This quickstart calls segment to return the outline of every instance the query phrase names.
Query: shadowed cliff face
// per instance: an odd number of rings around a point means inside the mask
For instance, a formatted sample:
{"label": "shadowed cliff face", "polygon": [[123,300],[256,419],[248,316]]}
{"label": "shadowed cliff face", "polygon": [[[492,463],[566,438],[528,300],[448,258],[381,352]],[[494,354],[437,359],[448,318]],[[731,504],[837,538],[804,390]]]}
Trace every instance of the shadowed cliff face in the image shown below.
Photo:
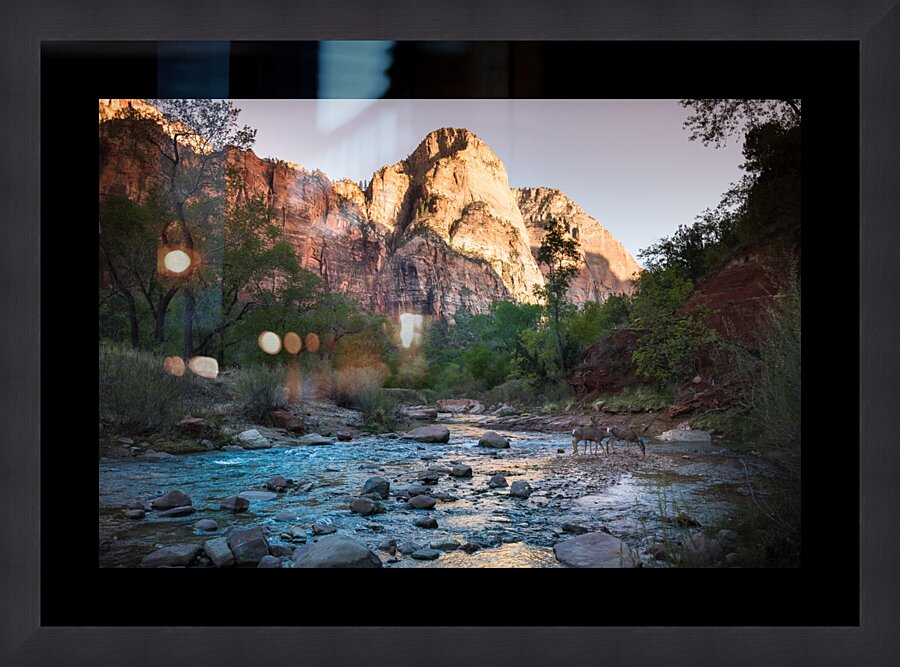
{"label": "shadowed cliff face", "polygon": [[[475,313],[486,312],[496,300],[534,301],[534,287],[544,283],[535,258],[543,233],[539,222],[549,214],[567,218],[580,244],[584,265],[569,294],[574,301],[603,300],[609,293],[632,291],[628,280],[637,269],[637,263],[609,232],[556,189],[511,190],[504,165],[485,143],[466,129],[443,128],[430,133],[405,160],[376,171],[365,191],[350,181],[332,182],[325,174],[275,160],[263,160],[250,151],[230,150],[227,161],[239,171],[249,194],[263,196],[306,269],[322,277],[330,289],[346,292],[358,298],[363,306],[394,318],[404,311],[449,319],[462,306]],[[156,178],[152,152],[138,150],[123,138],[119,121],[110,120],[125,102],[101,100],[100,151],[100,196],[119,193],[140,201]]]}

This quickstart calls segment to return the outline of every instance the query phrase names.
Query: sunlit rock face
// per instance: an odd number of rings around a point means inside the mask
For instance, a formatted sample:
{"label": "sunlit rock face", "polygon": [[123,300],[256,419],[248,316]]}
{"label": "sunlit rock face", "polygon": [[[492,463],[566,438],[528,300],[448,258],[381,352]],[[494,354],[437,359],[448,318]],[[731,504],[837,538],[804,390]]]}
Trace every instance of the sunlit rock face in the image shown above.
{"label": "sunlit rock face", "polygon": [[[511,190],[504,165],[482,140],[467,129],[443,128],[430,133],[406,159],[377,171],[365,189],[350,181],[332,182],[325,174],[282,161],[261,159],[251,151],[230,151],[228,161],[241,175],[247,195],[263,196],[286,240],[294,246],[304,267],[321,277],[329,288],[355,296],[363,307],[397,319],[402,312],[450,319],[461,306],[476,314],[486,312],[495,300],[534,301],[534,287],[544,282],[534,255],[543,233],[536,221],[547,213],[572,216],[571,226],[578,229],[585,264],[570,293],[575,302],[603,298],[611,292],[630,292],[628,280],[638,265],[610,233],[557,190]],[[153,152],[140,156],[121,137],[121,121],[109,121],[114,109],[103,111],[105,100],[101,100],[100,196],[122,194],[141,202],[157,177]]]}
{"label": "sunlit rock face", "polygon": [[634,258],[610,232],[558,189],[543,188],[522,188],[516,190],[518,204],[526,223],[532,252],[535,258],[545,233],[541,222],[550,216],[567,222],[568,235],[578,241],[581,258],[580,269],[569,290],[569,296],[576,304],[588,301],[603,301],[610,294],[634,292],[631,280],[640,269]]}

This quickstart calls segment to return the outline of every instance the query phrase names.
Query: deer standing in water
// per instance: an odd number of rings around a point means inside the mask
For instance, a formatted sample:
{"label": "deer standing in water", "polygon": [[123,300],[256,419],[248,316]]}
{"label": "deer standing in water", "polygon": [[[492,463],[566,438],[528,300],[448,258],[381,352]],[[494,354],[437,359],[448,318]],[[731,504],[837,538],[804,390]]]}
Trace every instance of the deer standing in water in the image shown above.
{"label": "deer standing in water", "polygon": [[607,442],[607,450],[614,440],[622,440],[628,442],[629,449],[634,444],[639,445],[643,456],[646,456],[645,445],[634,431],[628,428],[616,426],[611,426],[604,429],[609,438]]}
{"label": "deer standing in water", "polygon": [[[590,454],[591,448],[591,443],[594,443],[594,453],[596,454],[598,446],[602,446],[601,442],[607,433],[598,421],[596,415],[591,415],[591,426],[580,426],[575,428],[572,433],[573,455],[578,455],[578,442],[585,442],[585,448]],[[607,455],[609,454],[607,444]]]}

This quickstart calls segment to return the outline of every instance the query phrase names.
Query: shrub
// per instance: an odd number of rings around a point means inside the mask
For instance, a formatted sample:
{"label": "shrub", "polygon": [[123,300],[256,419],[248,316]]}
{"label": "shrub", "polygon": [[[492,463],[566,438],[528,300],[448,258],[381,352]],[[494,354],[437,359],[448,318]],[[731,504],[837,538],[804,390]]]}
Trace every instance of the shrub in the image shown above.
{"label": "shrub", "polygon": [[533,401],[534,395],[534,383],[529,379],[511,379],[495,387],[483,395],[484,402],[488,404],[503,403],[525,403]]}
{"label": "shrub", "polygon": [[244,368],[235,372],[234,387],[236,394],[236,399],[242,413],[249,419],[257,423],[263,422],[268,412],[286,407],[287,403],[284,387],[284,370],[280,367],[271,367],[259,365]]}
{"label": "shrub", "polygon": [[202,408],[204,403],[202,382],[188,371],[181,377],[169,375],[163,370],[163,359],[147,352],[110,344],[100,344],[99,349],[99,409],[101,418],[109,420],[118,431],[133,433],[145,433],[153,431],[167,432],[184,416]]}

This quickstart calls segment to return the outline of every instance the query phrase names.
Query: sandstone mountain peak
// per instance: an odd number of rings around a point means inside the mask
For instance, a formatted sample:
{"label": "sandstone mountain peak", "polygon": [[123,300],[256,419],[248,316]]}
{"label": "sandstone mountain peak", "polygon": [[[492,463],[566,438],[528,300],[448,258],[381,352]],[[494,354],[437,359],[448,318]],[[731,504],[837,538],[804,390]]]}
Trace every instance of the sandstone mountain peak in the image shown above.
{"label": "sandstone mountain peak", "polygon": [[[251,151],[230,150],[228,160],[239,172],[247,192],[264,198],[282,226],[284,238],[293,245],[304,267],[320,276],[329,288],[355,295],[364,307],[392,316],[407,312],[451,319],[459,307],[474,313],[486,312],[495,300],[535,301],[534,288],[545,282],[535,257],[544,233],[542,221],[551,215],[565,219],[569,234],[579,242],[583,264],[569,295],[576,302],[605,299],[611,293],[632,292],[630,278],[639,269],[634,259],[610,233],[557,188],[510,188],[505,165],[482,140],[466,128],[442,127],[430,132],[407,158],[376,171],[365,189],[350,180],[331,181],[319,170],[308,171],[277,159],[261,159]],[[139,201],[153,183],[153,166],[141,163],[113,133],[105,133],[102,113],[100,195],[123,194]]]}

